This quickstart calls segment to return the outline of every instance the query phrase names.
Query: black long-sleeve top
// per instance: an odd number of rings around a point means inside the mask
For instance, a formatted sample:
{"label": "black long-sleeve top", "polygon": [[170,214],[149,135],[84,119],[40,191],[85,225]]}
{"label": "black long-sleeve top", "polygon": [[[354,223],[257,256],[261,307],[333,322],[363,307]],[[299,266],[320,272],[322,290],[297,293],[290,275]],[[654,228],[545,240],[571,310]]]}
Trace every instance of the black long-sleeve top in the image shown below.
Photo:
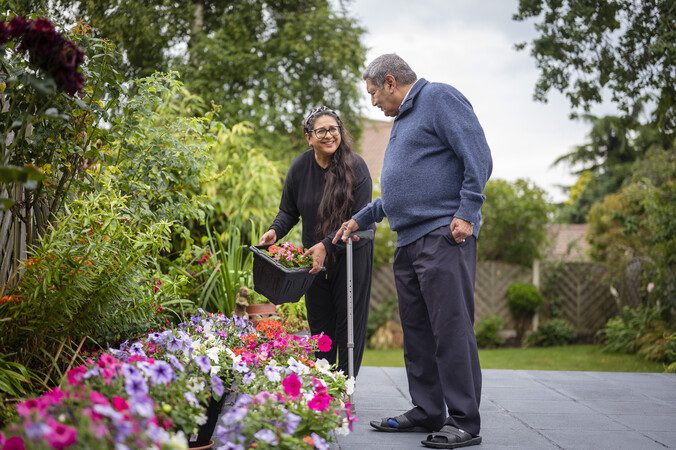
{"label": "black long-sleeve top", "polygon": [[[293,160],[286,177],[278,213],[270,228],[275,230],[278,239],[284,237],[302,217],[302,236],[303,246],[307,249],[319,242],[323,242],[329,255],[337,249],[331,242],[334,233],[330,236],[322,236],[318,228],[319,219],[318,214],[319,205],[323,194],[327,169],[323,169],[316,161],[313,150],[309,150]],[[372,181],[366,163],[359,155],[354,154],[355,170],[355,180],[353,190],[354,203],[351,216],[342,219],[346,221],[370,202],[372,197]],[[338,248],[345,248],[342,244]]]}

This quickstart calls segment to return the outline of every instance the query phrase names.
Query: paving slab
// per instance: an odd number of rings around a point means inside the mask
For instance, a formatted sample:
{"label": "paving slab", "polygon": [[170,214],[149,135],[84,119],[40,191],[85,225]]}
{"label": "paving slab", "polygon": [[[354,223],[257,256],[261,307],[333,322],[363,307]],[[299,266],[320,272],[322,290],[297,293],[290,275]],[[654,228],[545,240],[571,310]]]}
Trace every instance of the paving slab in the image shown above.
{"label": "paving slab", "polygon": [[[651,373],[621,373],[558,371],[484,370],[481,406],[483,443],[475,448],[486,450],[499,449],[605,449],[620,450],[676,448],[676,375]],[[336,437],[332,450],[388,450],[425,448],[419,442],[426,437],[426,433],[384,433],[371,430],[368,421],[398,415],[412,407],[404,368],[362,367],[357,380],[354,400],[358,421],[352,434]]]}

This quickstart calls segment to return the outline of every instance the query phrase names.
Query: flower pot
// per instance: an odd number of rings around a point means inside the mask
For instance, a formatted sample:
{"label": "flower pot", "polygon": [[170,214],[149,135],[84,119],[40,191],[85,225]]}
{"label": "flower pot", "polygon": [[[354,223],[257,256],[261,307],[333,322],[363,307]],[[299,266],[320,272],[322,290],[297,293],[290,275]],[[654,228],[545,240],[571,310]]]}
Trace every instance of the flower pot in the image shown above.
{"label": "flower pot", "polygon": [[261,320],[269,318],[273,316],[277,316],[276,305],[269,303],[265,303],[261,304],[254,304],[246,306],[246,311],[249,316],[249,318],[252,322],[256,323]]}
{"label": "flower pot", "polygon": [[214,443],[211,439],[206,445],[198,446],[196,447],[191,444],[189,447],[190,449],[195,450],[206,450],[211,449],[214,447]]}
{"label": "flower pot", "polygon": [[197,436],[191,436],[188,443],[190,449],[208,449],[213,447],[212,437],[219,417],[225,401],[227,392],[218,400],[216,400],[212,397],[206,410],[207,422],[200,426],[198,432]]}
{"label": "flower pot", "polygon": [[268,299],[276,305],[291,302],[297,302],[305,293],[312,283],[316,274],[309,274],[310,268],[288,268],[281,265],[267,254],[264,250],[267,246],[251,246],[250,249],[253,253],[254,257],[253,266],[253,272],[254,290]]}

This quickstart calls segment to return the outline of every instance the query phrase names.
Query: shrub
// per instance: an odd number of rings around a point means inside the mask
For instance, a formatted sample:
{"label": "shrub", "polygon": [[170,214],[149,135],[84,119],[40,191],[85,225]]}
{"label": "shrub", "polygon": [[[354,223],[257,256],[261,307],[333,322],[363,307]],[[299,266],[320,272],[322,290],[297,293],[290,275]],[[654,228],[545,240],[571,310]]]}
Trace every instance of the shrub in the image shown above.
{"label": "shrub", "polygon": [[634,309],[628,307],[624,307],[620,315],[609,319],[604,330],[602,330],[601,334],[605,342],[604,351],[611,352],[635,353],[638,349],[638,339],[644,331],[648,328],[650,323],[658,318],[659,312],[657,309],[648,307],[641,307]]}
{"label": "shrub", "polygon": [[529,283],[514,283],[507,288],[507,299],[510,310],[515,318],[532,318],[538,308],[543,301],[543,298],[536,286]]}
{"label": "shrub", "polygon": [[504,320],[500,317],[496,315],[490,315],[480,321],[474,326],[478,348],[493,348],[498,347],[504,343],[504,339],[499,335],[504,326]]}
{"label": "shrub", "polygon": [[573,326],[568,322],[562,319],[553,319],[539,326],[538,330],[529,335],[526,339],[526,344],[529,346],[543,347],[565,345],[573,343],[576,337],[576,332]]}
{"label": "shrub", "polygon": [[513,283],[508,288],[506,293],[508,306],[516,322],[517,341],[521,342],[530,321],[539,307],[543,302],[543,298],[536,286],[529,283]]}

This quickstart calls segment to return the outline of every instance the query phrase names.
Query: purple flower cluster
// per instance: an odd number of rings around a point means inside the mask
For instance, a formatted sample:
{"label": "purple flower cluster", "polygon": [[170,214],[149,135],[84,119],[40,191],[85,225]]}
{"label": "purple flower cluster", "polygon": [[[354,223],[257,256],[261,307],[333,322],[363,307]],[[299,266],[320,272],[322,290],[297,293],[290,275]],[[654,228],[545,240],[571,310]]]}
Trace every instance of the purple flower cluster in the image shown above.
{"label": "purple flower cluster", "polygon": [[30,64],[49,74],[60,88],[72,96],[81,90],[84,84],[84,77],[78,70],[79,65],[84,61],[84,53],[76,44],[66,39],[56,30],[51,22],[43,18],[28,20],[20,16],[15,16],[8,22],[0,22],[0,45],[5,45],[10,39],[18,42],[17,50],[28,52]]}

